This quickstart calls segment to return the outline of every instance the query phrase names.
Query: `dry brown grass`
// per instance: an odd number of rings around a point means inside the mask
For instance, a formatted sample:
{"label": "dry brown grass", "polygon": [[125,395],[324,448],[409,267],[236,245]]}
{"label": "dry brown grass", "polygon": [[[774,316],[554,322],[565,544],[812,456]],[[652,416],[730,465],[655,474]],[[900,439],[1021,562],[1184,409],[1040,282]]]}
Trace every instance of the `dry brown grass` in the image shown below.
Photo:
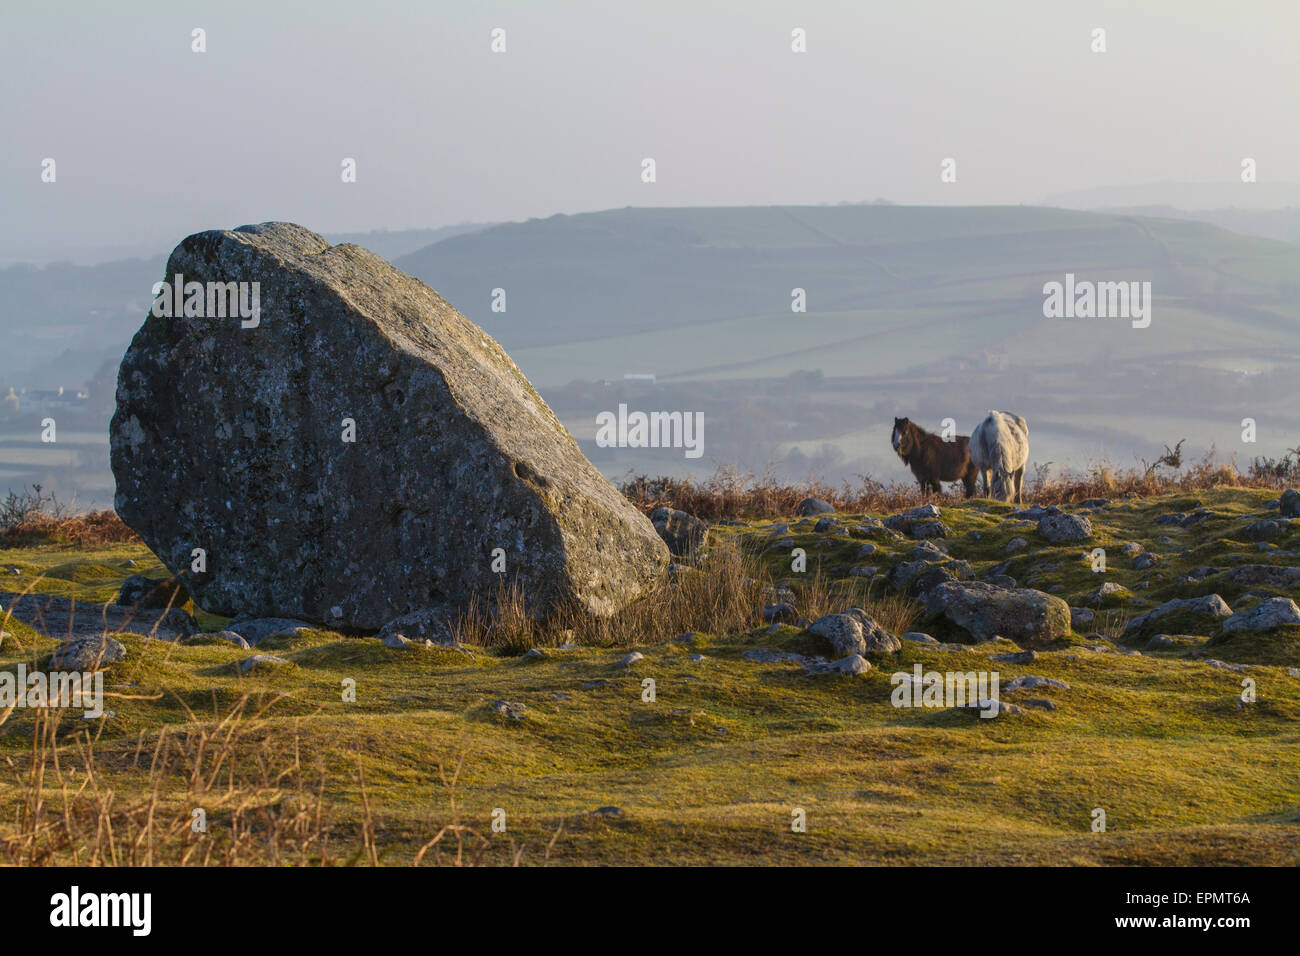
{"label": "dry brown grass", "polygon": [[[927,503],[959,499],[960,493],[940,495],[924,494],[911,482],[882,483],[865,477],[856,485],[847,481],[837,485],[815,479],[795,484],[781,483],[768,471],[761,475],[722,468],[706,479],[635,476],[621,485],[625,496],[646,515],[661,506],[674,508],[707,520],[789,518],[800,501],[808,497],[824,499],[840,512],[894,512]],[[1052,471],[1050,461],[1025,476],[1024,497],[1027,504],[1062,505],[1094,498],[1146,497],[1171,492],[1194,492],[1226,486],[1281,489],[1297,483],[1296,474],[1255,464],[1243,475],[1233,464],[1216,461],[1212,452],[1199,463],[1184,467],[1176,449],[1144,466],[1119,470],[1102,462],[1081,472]],[[1178,463],[1170,466],[1169,457]]]}
{"label": "dry brown grass", "polygon": [[120,543],[142,543],[138,535],[109,508],[75,515],[57,515],[41,512],[30,514],[6,529],[0,537],[0,547],[27,547],[35,545],[49,545],[88,548]]}
{"label": "dry brown grass", "polygon": [[[564,610],[543,623],[532,614],[520,587],[503,584],[489,600],[473,602],[458,618],[453,628],[457,640],[464,644],[506,648],[518,654],[532,647],[555,646],[564,643],[610,647],[660,643],[691,631],[722,636],[745,632],[760,624],[759,609],[774,601],[774,582],[757,553],[743,550],[733,542],[713,540],[698,566],[664,576],[641,598],[608,618]],[[916,602],[897,594],[873,595],[867,582],[847,584],[830,580],[816,563],[812,570],[789,583],[800,616],[812,619],[853,606],[865,608],[882,626],[898,634],[908,630],[921,614]]]}

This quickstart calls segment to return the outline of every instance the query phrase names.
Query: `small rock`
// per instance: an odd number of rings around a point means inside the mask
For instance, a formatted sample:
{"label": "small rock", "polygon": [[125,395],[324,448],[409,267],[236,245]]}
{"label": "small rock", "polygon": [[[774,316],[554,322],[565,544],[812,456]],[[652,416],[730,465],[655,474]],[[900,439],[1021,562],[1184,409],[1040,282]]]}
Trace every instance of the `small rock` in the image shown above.
{"label": "small rock", "polygon": [[1088,518],[1065,513],[1049,514],[1042,515],[1038,523],[1038,533],[1052,543],[1059,543],[1085,540],[1092,536],[1092,527]]}
{"label": "small rock", "polygon": [[1005,550],[1008,553],[1020,550],[1028,546],[1028,542],[1025,538],[1019,537],[1014,537],[1007,544]]}
{"label": "small rock", "polygon": [[125,647],[115,638],[106,634],[76,638],[65,643],[55,650],[49,659],[49,667],[53,670],[87,672],[104,668],[111,664],[124,660],[127,655]]}
{"label": "small rock", "polygon": [[1005,683],[1003,687],[1003,692],[1012,692],[1022,690],[1036,689],[1042,687],[1050,687],[1068,690],[1070,686],[1063,682],[1040,676],[1022,676]]}
{"label": "small rock", "polygon": [[1278,500],[1278,504],[1281,516],[1295,518],[1300,516],[1300,492],[1295,489],[1287,489]]}
{"label": "small rock", "polygon": [[501,699],[493,701],[491,705],[491,710],[495,713],[516,721],[521,721],[525,718],[526,707],[523,703],[515,702],[511,702]]}
{"label": "small rock", "polygon": [[937,640],[929,634],[922,632],[908,632],[900,635],[900,640],[918,643],[937,644]]}
{"label": "small rock", "polygon": [[283,666],[290,666],[290,662],[277,656],[261,654],[256,654],[245,659],[239,663],[239,670],[246,675],[256,670],[263,670],[272,669]]}
{"label": "small rock", "polygon": [[1259,631],[1271,629],[1279,626],[1300,624],[1300,607],[1291,599],[1283,597],[1274,597],[1248,610],[1237,612],[1223,621],[1222,630],[1225,634],[1239,630]]}
{"label": "small rock", "polygon": [[644,659],[644,655],[636,651],[632,651],[616,662],[615,666],[625,668],[630,667],[634,664]]}
{"label": "small rock", "polygon": [[238,633],[253,647],[274,636],[296,636],[299,630],[310,628],[309,624],[300,620],[274,617],[270,618],[237,619],[229,624],[230,629]]}
{"label": "small rock", "polygon": [[830,669],[839,673],[852,676],[865,674],[871,670],[871,664],[860,655],[855,653],[829,664]]}
{"label": "small rock", "polygon": [[834,507],[824,500],[809,497],[800,501],[796,507],[795,511],[797,515],[806,517],[809,516],[834,512]]}
{"label": "small rock", "polygon": [[1018,664],[1023,664],[1032,662],[1038,659],[1038,655],[1036,651],[1031,649],[1018,652],[999,654],[991,657],[991,661]]}

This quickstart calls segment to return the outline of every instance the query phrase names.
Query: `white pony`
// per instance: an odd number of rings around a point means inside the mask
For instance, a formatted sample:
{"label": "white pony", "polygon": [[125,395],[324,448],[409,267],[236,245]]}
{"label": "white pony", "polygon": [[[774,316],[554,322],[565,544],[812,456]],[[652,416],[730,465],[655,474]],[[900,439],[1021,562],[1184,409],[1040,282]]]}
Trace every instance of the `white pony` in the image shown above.
{"label": "white pony", "polygon": [[992,495],[1000,500],[1023,503],[1022,490],[1023,476],[1028,457],[1028,428],[1024,418],[990,409],[987,416],[972,432],[969,444],[970,457],[981,475],[985,497],[990,493],[990,472],[992,472]]}

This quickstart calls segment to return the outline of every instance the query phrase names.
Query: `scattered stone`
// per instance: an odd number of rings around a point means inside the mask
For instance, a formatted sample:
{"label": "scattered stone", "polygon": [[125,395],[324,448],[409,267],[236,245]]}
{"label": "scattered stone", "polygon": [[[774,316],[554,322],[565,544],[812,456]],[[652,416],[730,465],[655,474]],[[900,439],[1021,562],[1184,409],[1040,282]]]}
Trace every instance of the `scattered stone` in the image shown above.
{"label": "scattered stone", "polygon": [[971,706],[982,711],[994,711],[996,715],[1011,714],[1017,714],[1022,713],[1022,708],[1015,704],[999,700],[994,700],[986,698],[981,698],[973,704]]}
{"label": "scattered stone", "polygon": [[1239,630],[1260,631],[1282,626],[1300,624],[1300,607],[1291,599],[1283,597],[1274,597],[1248,610],[1237,612],[1223,621],[1222,630],[1224,634]]}
{"label": "scattered stone", "polygon": [[859,608],[850,608],[846,613],[823,616],[813,623],[807,630],[826,639],[836,655],[845,656],[852,654],[881,653],[892,653],[901,649],[901,643],[898,638],[876,623],[866,612]]}
{"label": "scattered stone", "polygon": [[1028,541],[1022,537],[1015,537],[1008,542],[1005,549],[1006,553],[1011,553],[1028,547]]}
{"label": "scattered stone", "polygon": [[547,659],[549,655],[541,648],[532,647],[521,656],[521,660],[526,661],[538,661]]}
{"label": "scattered stone", "polygon": [[627,668],[644,659],[644,655],[636,651],[632,651],[616,662],[616,667]]}
{"label": "scattered stone", "polygon": [[1085,600],[1085,604],[1100,606],[1117,604],[1126,596],[1130,594],[1127,588],[1115,582],[1105,582],[1090,594]]}
{"label": "scattered stone", "polygon": [[1049,711],[1057,711],[1057,705],[1052,700],[1044,698],[1036,698],[1034,699],[1027,699],[1021,702],[1022,706]]}
{"label": "scattered stone", "polygon": [[1039,676],[1021,676],[1003,684],[1003,692],[1011,692],[1036,689],[1042,687],[1048,687],[1069,690],[1069,685],[1063,682]]}
{"label": "scattered stone", "polygon": [[996,662],[1018,664],[1024,664],[1032,662],[1038,659],[1038,655],[1036,651],[1030,649],[1012,653],[1006,653],[992,656],[991,660]]}
{"label": "scattered stone", "polygon": [[1281,516],[1291,518],[1300,518],[1300,491],[1293,489],[1286,489],[1278,500],[1278,504]]}
{"label": "scattered stone", "polygon": [[1071,626],[1073,630],[1078,631],[1094,623],[1095,619],[1095,615],[1094,611],[1084,608],[1074,608],[1070,608]]}
{"label": "scattered stone", "polygon": [[917,643],[932,644],[938,644],[937,640],[927,633],[912,631],[900,635],[900,640]]}
{"label": "scattered stone", "polygon": [[1228,571],[1225,577],[1234,584],[1245,587],[1264,586],[1282,589],[1300,587],[1300,567],[1252,564],[1239,566]]}
{"label": "scattered stone", "polygon": [[913,525],[917,523],[935,521],[941,517],[941,510],[936,505],[924,505],[890,516],[883,520],[883,525],[890,530],[906,534],[911,531]]}
{"label": "scattered stone", "polygon": [[1266,541],[1278,537],[1288,528],[1284,522],[1274,519],[1262,519],[1252,523],[1241,529],[1240,536],[1246,540],[1259,542]]}
{"label": "scattered stone", "polygon": [[830,533],[838,530],[841,526],[839,519],[831,515],[828,515],[819,519],[814,527],[814,532],[820,534]]}
{"label": "scattered stone", "polygon": [[708,526],[705,522],[687,513],[661,506],[651,514],[650,519],[655,530],[674,556],[691,556],[697,554],[703,548],[707,538]]}
{"label": "scattered stone", "polygon": [[1180,525],[1187,516],[1183,513],[1168,513],[1156,517],[1154,520],[1154,525]]}
{"label": "scattered stone", "polygon": [[798,612],[792,604],[784,603],[771,604],[762,608],[761,613],[762,620],[766,623],[791,623],[798,619]]}
{"label": "scattered stone", "polygon": [[492,702],[491,707],[494,713],[516,721],[520,721],[524,720],[527,707],[522,703],[506,701],[507,700],[499,699]]}
{"label": "scattered stone", "polygon": [[1144,553],[1145,549],[1143,545],[1135,541],[1124,544],[1121,549],[1123,554],[1130,557],[1135,557],[1140,554]]}
{"label": "scattered stone", "polygon": [[1139,570],[1146,570],[1154,567],[1160,563],[1160,559],[1158,555],[1148,553],[1144,553],[1139,555],[1134,559],[1133,564],[1134,569]]}
{"label": "scattered stone", "polygon": [[878,547],[874,544],[869,542],[862,545],[858,552],[857,557],[859,560],[877,553]]}
{"label": "scattered stone", "polygon": [[101,669],[125,659],[127,655],[125,647],[115,638],[107,634],[75,638],[63,644],[53,652],[48,661],[49,668],[53,670],[87,672]]}
{"label": "scattered stone", "polygon": [[216,632],[193,634],[182,643],[190,644],[195,643],[201,639],[207,642],[217,640],[233,644],[241,649],[252,649],[249,643],[242,635],[232,630],[227,629]]}
{"label": "scattered stone", "polygon": [[255,671],[269,670],[285,666],[292,666],[290,662],[278,656],[259,654],[255,654],[245,659],[239,663],[239,670],[246,675]]}
{"label": "scattered stone", "polygon": [[1145,649],[1150,650],[1166,649],[1175,646],[1175,641],[1170,635],[1164,634],[1157,634],[1145,643]]}
{"label": "scattered stone", "polygon": [[926,602],[926,615],[930,618],[941,616],[969,633],[976,642],[984,642],[1001,635],[1024,647],[1038,647],[1051,644],[1066,637],[1070,628],[1070,608],[1061,598],[1030,589],[1004,589],[986,583],[967,582],[941,584],[930,592]]}
{"label": "scattered stone", "polygon": [[174,577],[166,579],[153,579],[137,574],[128,577],[123,584],[115,602],[118,606],[149,608],[181,607],[190,599],[180,581]]}
{"label": "scattered stone", "polygon": [[230,621],[229,628],[242,636],[253,648],[269,638],[279,636],[298,636],[299,631],[309,629],[310,625],[303,621],[284,618],[256,618]]}
{"label": "scattered stone", "polygon": [[990,574],[986,579],[986,583],[1004,589],[1015,589],[1018,585],[1014,578],[1005,574]]}
{"label": "scattered stone", "polygon": [[949,556],[944,547],[932,541],[927,540],[911,550],[908,561],[922,561],[931,562],[948,560]]}
{"label": "scattered stone", "polygon": [[382,628],[377,635],[381,640],[395,633],[423,644],[431,644],[445,646],[456,646],[457,642],[453,628],[453,612],[448,608],[429,608],[407,614],[391,621]]}
{"label": "scattered stone", "polygon": [[797,515],[806,517],[821,514],[825,514],[834,512],[834,507],[824,500],[809,497],[800,501],[797,505],[795,511]]}
{"label": "scattered stone", "polygon": [[951,529],[941,521],[915,523],[910,530],[911,536],[915,539],[944,538],[951,536]]}
{"label": "scattered stone", "polygon": [[1206,617],[1215,620],[1226,618],[1232,615],[1231,609],[1217,593],[1200,597],[1170,600],[1150,611],[1131,620],[1125,630],[1125,637],[1136,635],[1149,625],[1172,613],[1183,612]]}
{"label": "scattered stone", "polygon": [[854,676],[865,674],[871,670],[871,664],[861,655],[854,653],[834,662],[829,665],[829,669],[845,675]]}
{"label": "scattered stone", "polygon": [[1092,536],[1092,527],[1088,518],[1061,512],[1044,514],[1038,521],[1038,533],[1052,543],[1071,542],[1085,540]]}

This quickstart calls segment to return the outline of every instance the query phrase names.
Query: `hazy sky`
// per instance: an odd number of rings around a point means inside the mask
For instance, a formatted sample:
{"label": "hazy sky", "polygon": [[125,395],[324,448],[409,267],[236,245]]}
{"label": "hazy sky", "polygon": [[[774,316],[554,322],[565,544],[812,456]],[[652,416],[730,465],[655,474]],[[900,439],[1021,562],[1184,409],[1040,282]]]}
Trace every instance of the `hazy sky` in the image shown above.
{"label": "hazy sky", "polygon": [[[1299,3],[1289,0],[988,0],[797,0],[720,0],[463,2],[289,0],[5,1],[0,9],[0,257],[41,258],[110,245],[133,251],[165,250],[193,231],[272,219],[294,220],[322,232],[443,225],[468,220],[503,220],[633,205],[815,203],[887,197],[900,202],[1015,203],[1094,186],[1165,181],[1237,182],[1242,156],[1256,158],[1261,181],[1300,181]],[[957,160],[957,183],[939,183],[940,161]],[[340,182],[342,158],[357,159],[357,183]],[[641,183],[641,158],[657,160],[657,183]],[[791,53],[791,30],[807,30],[807,53]],[[207,53],[191,53],[192,28],[206,29]],[[506,30],[507,53],[490,52],[491,30]],[[1090,52],[1094,27],[1106,29],[1107,53]],[[57,183],[41,183],[41,161],[57,161]]]}

